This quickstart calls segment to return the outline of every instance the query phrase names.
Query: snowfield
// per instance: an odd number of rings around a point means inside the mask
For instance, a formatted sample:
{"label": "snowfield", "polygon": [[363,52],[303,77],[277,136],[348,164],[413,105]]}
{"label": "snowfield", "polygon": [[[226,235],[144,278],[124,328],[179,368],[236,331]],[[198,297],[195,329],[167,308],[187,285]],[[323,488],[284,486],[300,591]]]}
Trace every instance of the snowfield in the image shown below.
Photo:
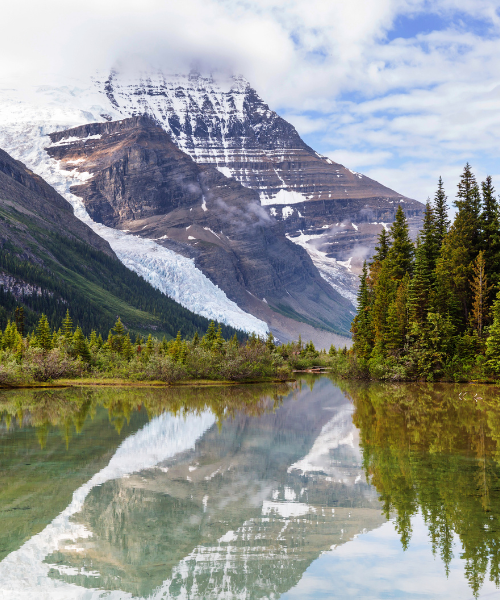
{"label": "snowfield", "polygon": [[94,222],[88,214],[81,200],[69,191],[71,185],[82,182],[82,174],[61,170],[56,160],[49,157],[45,150],[52,142],[47,134],[87,123],[104,121],[103,113],[115,119],[124,118],[109,105],[101,105],[106,98],[96,90],[75,88],[45,86],[36,90],[22,93],[11,89],[0,89],[0,147],[43,178],[71,203],[77,216],[108,242],[124,265],[138,274],[158,289],[191,311],[207,318],[217,320],[227,325],[263,336],[268,332],[267,324],[242,310],[232,301],[194,265],[194,261],[165,248],[151,240],[128,234]]}

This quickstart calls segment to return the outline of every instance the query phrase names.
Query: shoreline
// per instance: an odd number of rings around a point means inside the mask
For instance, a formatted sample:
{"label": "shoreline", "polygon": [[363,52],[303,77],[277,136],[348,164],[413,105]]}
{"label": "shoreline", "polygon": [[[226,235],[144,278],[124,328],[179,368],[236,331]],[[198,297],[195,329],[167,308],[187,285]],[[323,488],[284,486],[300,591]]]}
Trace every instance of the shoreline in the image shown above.
{"label": "shoreline", "polygon": [[145,388],[198,387],[223,386],[227,387],[241,385],[250,385],[276,383],[286,383],[295,382],[296,378],[281,379],[268,378],[266,379],[233,381],[225,380],[187,380],[174,382],[154,381],[133,381],[126,379],[61,379],[50,382],[35,382],[16,385],[16,384],[9,385],[3,384],[0,385],[0,390],[39,389],[60,389],[76,387],[122,387]]}

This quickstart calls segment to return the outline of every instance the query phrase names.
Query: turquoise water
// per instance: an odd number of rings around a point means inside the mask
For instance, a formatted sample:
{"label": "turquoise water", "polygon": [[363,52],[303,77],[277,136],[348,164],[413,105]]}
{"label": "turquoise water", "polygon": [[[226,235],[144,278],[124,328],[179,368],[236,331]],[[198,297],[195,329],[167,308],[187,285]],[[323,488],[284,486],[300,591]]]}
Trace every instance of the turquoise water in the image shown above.
{"label": "turquoise water", "polygon": [[389,598],[499,598],[500,540],[500,394],[494,387],[427,385],[397,386],[336,384],[327,377],[309,377],[293,385],[223,388],[73,390],[0,392],[0,599],[82,599],[336,598],[376,599]]}

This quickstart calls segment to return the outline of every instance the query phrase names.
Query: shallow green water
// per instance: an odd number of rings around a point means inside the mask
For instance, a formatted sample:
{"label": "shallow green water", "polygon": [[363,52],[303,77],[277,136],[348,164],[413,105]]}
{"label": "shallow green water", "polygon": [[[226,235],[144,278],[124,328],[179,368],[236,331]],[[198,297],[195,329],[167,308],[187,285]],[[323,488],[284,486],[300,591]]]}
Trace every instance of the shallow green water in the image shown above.
{"label": "shallow green water", "polygon": [[308,377],[295,385],[192,389],[121,389],[0,392],[0,598],[92,599],[97,598],[255,598],[500,598],[500,391],[484,386],[335,384],[326,377]]}

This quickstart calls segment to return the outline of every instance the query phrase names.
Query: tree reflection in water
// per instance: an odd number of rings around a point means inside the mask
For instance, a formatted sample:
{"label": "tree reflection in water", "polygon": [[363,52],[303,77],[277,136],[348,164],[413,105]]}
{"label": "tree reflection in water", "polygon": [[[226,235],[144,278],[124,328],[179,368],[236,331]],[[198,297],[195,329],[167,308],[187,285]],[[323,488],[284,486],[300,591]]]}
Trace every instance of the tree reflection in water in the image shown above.
{"label": "tree reflection in water", "polygon": [[377,384],[339,383],[356,407],[353,420],[359,429],[365,471],[368,479],[377,488],[386,516],[394,515],[403,548],[408,548],[412,534],[411,517],[421,511],[427,526],[434,553],[440,555],[448,575],[450,562],[453,557],[454,535],[458,535],[462,546],[461,558],[466,561],[465,574],[476,598],[488,572],[491,580],[498,588],[500,580],[500,389],[485,385],[415,384]]}

